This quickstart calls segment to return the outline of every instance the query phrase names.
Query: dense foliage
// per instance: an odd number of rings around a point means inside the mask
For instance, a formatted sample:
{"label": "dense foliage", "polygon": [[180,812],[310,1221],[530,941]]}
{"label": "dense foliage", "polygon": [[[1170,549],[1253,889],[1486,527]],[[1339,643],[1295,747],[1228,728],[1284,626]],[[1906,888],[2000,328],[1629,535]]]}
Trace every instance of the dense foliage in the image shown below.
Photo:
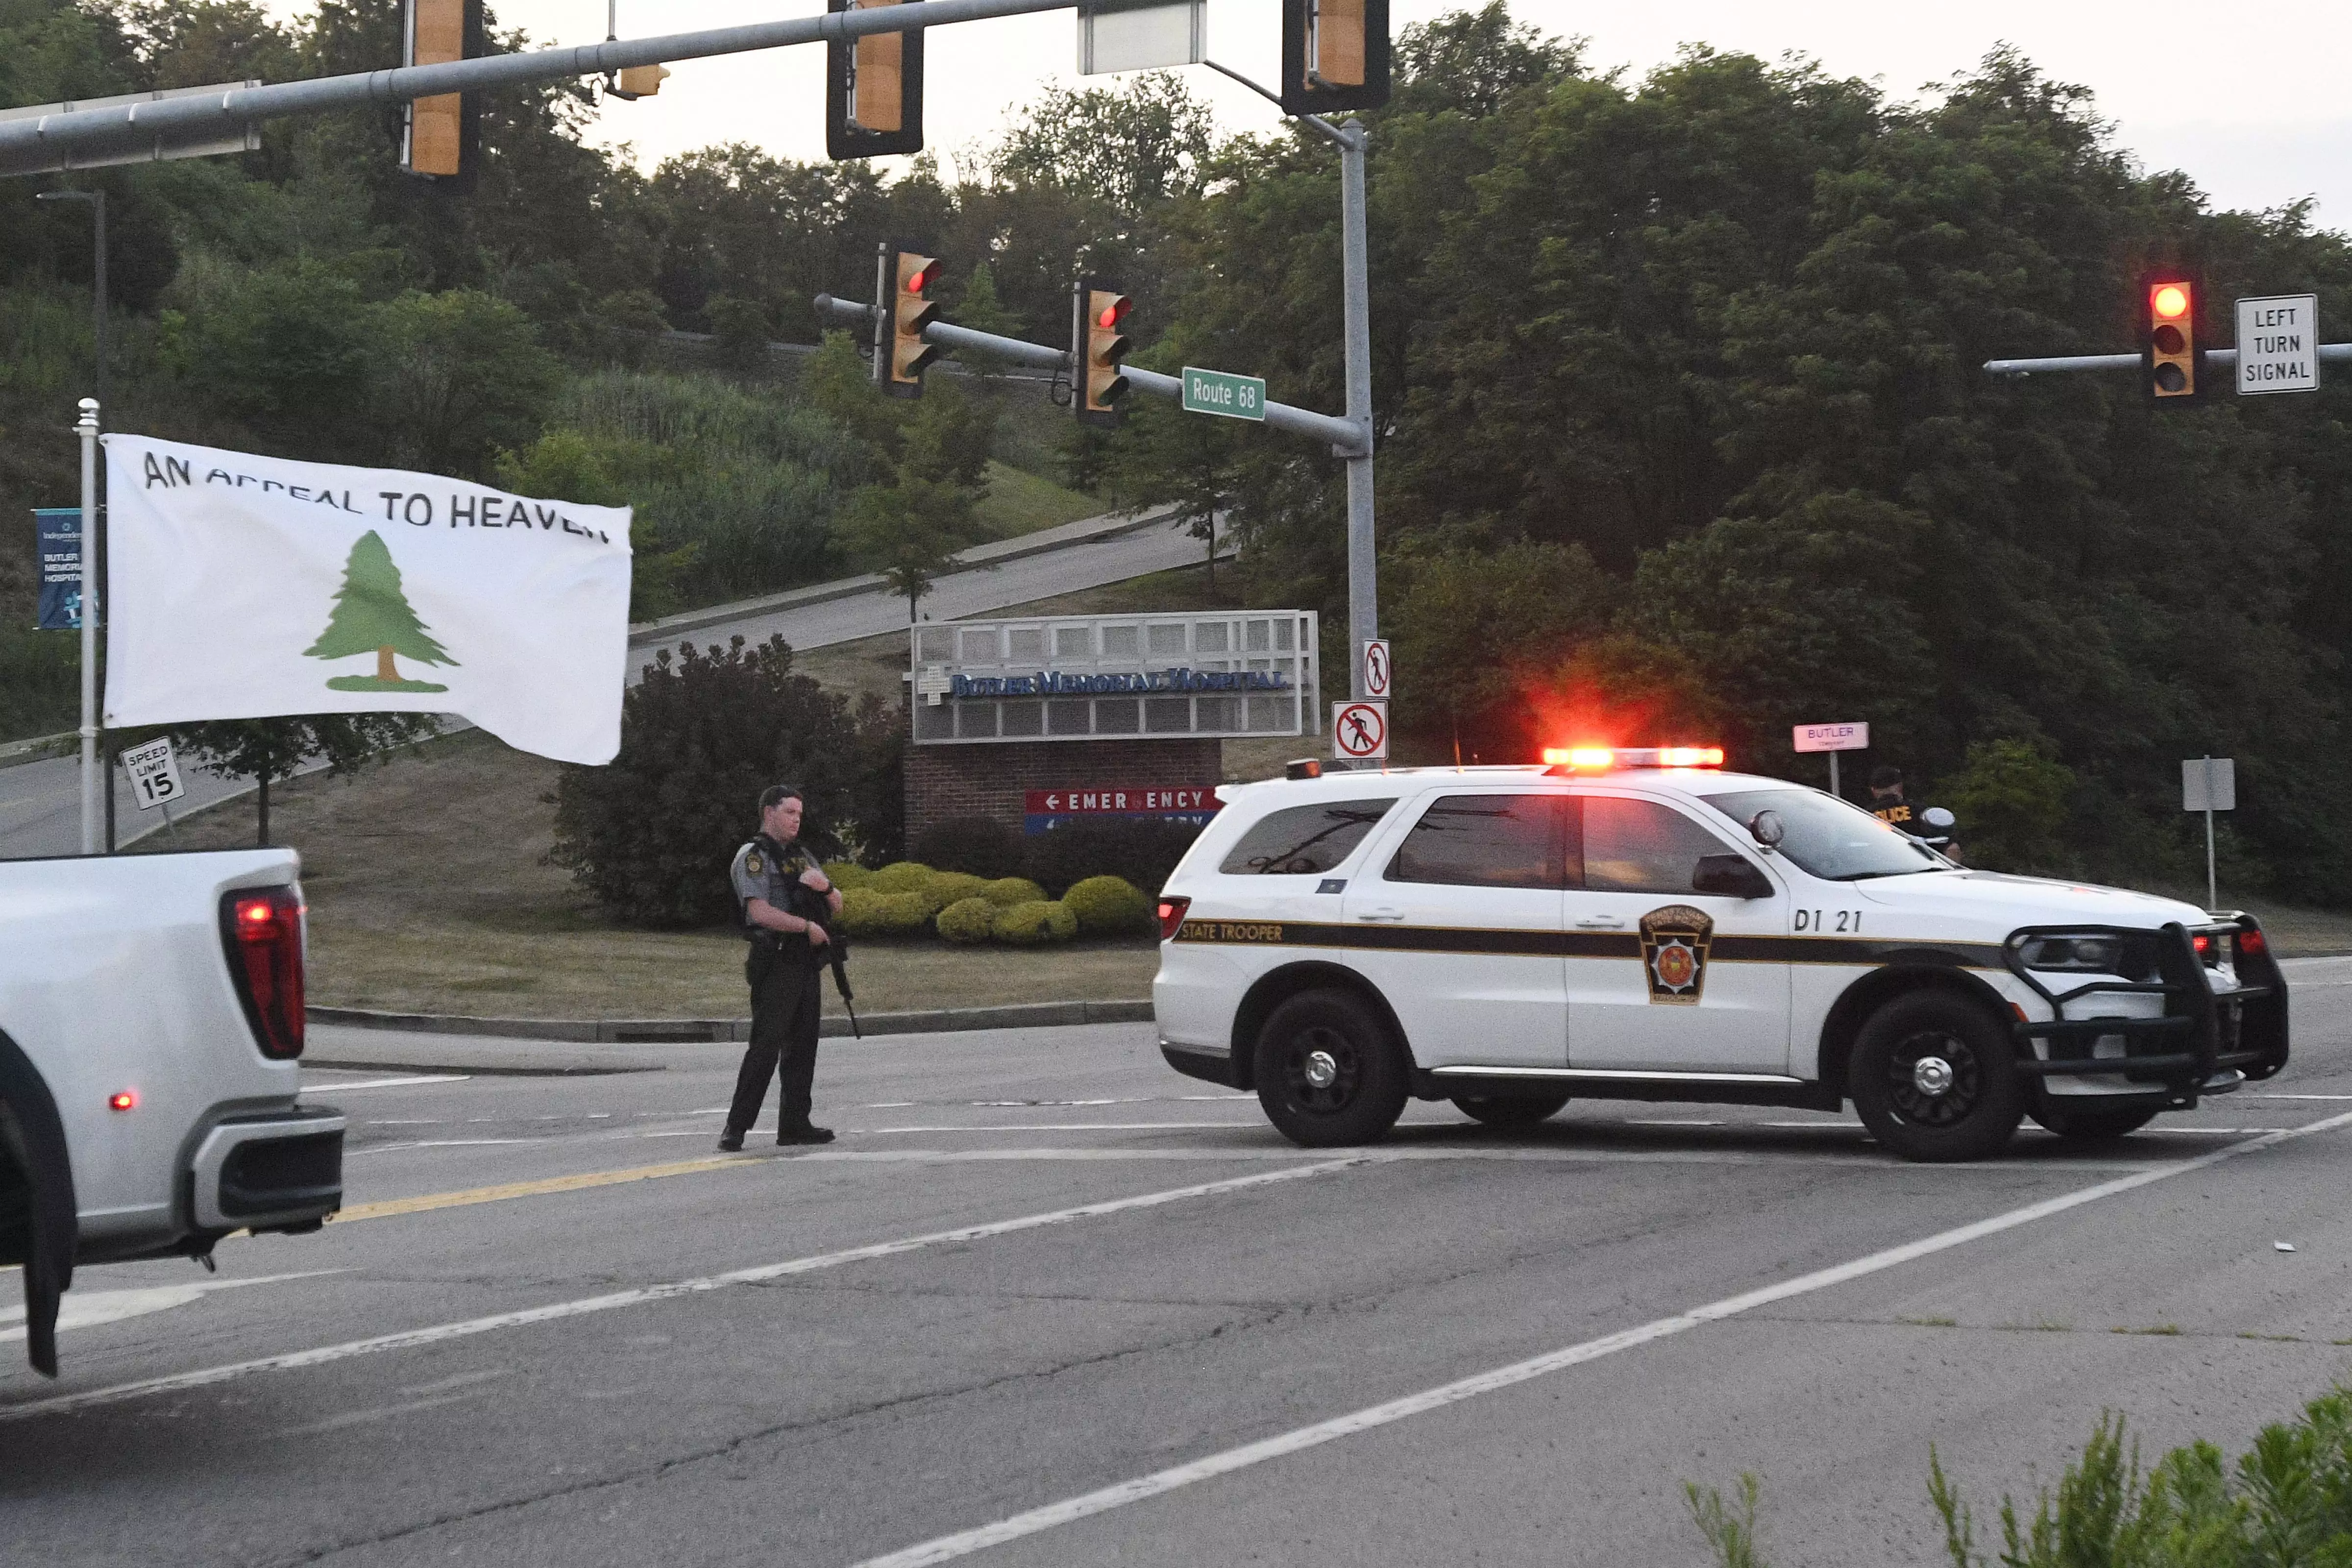
{"label": "dense foliage", "polygon": [[[2352,868],[2352,781],[2341,767],[2352,616],[2352,392],[2150,410],[2124,376],[1986,377],[1985,358],[2122,348],[2144,268],[2196,267],[2208,296],[2317,290],[2324,323],[2352,321],[2352,247],[2297,205],[2265,214],[2216,212],[2183,174],[2142,170],[2079,90],[2001,51],[1918,103],[1811,68],[1694,47],[1646,76],[1588,72],[1576,47],[1514,24],[1499,1],[1403,32],[1396,99],[1371,121],[1370,240],[1384,628],[1398,643],[1400,753],[1409,760],[1517,759],[1560,739],[1720,737],[1742,766],[1818,779],[1784,740],[1792,722],[1862,719],[1921,795],[1964,811],[1964,841],[1995,864],[2192,881],[2197,841],[2172,793],[2181,756],[2238,757],[2242,807],[2224,829],[2225,881],[2337,902]],[[591,86],[491,94],[478,182],[462,193],[400,177],[388,110],[272,125],[261,153],[96,174],[113,195],[116,426],[317,458],[410,462],[639,506],[640,615],[861,567],[887,570],[911,600],[973,526],[988,455],[1043,466],[1051,444],[1005,413],[1036,391],[980,364],[911,405],[877,400],[845,340],[823,346],[809,296],[864,297],[875,238],[919,239],[945,258],[950,319],[1056,338],[1075,270],[1117,277],[1137,299],[1138,363],[1261,373],[1286,402],[1340,407],[1338,180],[1328,147],[1302,135],[1224,139],[1178,78],[1142,77],[1120,90],[1050,91],[956,166],[798,165],[740,144],[703,149],[644,174],[583,143]],[[71,658],[25,633],[29,506],[72,499],[68,413],[87,352],[87,210],[31,201],[43,180],[0,184],[0,721],[46,728],[70,704]],[[1328,453],[1263,430],[1139,407],[1122,432],[1063,437],[1063,475],[1109,500],[1169,502],[1239,541],[1247,602],[1322,609],[1331,672],[1344,670],[1342,481]],[[395,56],[397,0],[332,0],[283,26],[247,0],[0,0],[0,106],[253,74],[274,79],[381,65]],[[715,335],[688,370],[671,329]],[[772,356],[769,335],[817,350]]]}
{"label": "dense foliage", "polygon": [[729,922],[738,917],[725,872],[735,851],[759,829],[758,796],[772,784],[789,782],[804,792],[803,841],[826,857],[856,844],[902,750],[897,717],[871,697],[854,712],[845,700],[793,670],[792,649],[779,637],[752,647],[737,637],[728,648],[663,650],[624,700],[621,752],[603,767],[565,765],[558,777],[554,860],[616,919],[650,927]]}

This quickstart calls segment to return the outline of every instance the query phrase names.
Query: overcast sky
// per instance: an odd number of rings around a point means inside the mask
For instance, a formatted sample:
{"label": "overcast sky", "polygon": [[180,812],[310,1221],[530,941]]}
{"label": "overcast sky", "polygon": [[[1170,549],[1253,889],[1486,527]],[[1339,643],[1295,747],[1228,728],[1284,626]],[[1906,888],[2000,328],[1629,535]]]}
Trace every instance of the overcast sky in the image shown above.
{"label": "overcast sky", "polygon": [[[2352,6],[2342,0],[2259,0],[2232,6],[2168,0],[1980,0],[1957,6],[1892,3],[1883,0],[1687,0],[1672,5],[1513,0],[1514,16],[1554,34],[1588,36],[1594,67],[1630,66],[1638,76],[1691,41],[1775,58],[1792,51],[1906,97],[1971,67],[2000,41],[2014,43],[2052,76],[2090,86],[2124,142],[2151,168],[2182,167],[2221,206],[2262,209],[2313,195],[2322,226],[2352,227],[2352,105],[2342,96],[2340,74],[2352,60]],[[821,47],[804,47],[681,63],[657,99],[606,106],[603,140],[634,144],[643,163],[711,142],[741,139],[797,160],[822,157]],[[1049,82],[1076,83],[1073,15],[1059,12],[942,28],[928,40],[927,141],[944,158],[994,133],[1008,109]],[[823,0],[618,0],[621,36],[637,37],[815,12]],[[1265,81],[1274,76],[1280,5],[1274,0],[1208,0],[1209,57]],[[593,42],[604,36],[606,0],[490,0],[502,26],[523,28],[541,43]],[[1203,68],[1184,74],[1235,130],[1272,128],[1274,107]],[[1396,28],[1460,7],[1458,0],[1391,0]]]}

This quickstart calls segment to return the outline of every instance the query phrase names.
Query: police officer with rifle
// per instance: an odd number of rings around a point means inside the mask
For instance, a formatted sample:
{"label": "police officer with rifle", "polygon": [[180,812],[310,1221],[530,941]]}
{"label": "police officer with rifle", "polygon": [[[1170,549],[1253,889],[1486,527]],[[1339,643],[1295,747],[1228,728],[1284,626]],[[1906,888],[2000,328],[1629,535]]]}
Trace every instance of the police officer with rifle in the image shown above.
{"label": "police officer with rifle", "polygon": [[735,855],[730,875],[751,948],[745,969],[752,997],[751,1037],[719,1148],[737,1152],[761,1109],[770,1077],[782,1073],[778,1143],[785,1145],[826,1143],[835,1135],[810,1121],[812,1089],[819,1030],[821,971],[829,959],[845,1002],[851,997],[837,939],[827,928],[838,917],[842,896],[798,843],[805,805],[798,789],[777,784],[761,795],[761,832]]}

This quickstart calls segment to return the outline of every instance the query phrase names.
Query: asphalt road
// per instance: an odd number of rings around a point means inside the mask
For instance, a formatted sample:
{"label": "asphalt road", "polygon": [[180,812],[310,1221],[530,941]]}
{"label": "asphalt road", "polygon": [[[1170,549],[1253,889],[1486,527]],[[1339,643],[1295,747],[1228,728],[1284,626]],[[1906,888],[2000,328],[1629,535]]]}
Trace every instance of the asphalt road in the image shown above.
{"label": "asphalt road", "polygon": [[[924,603],[924,613],[937,620],[965,618],[1197,563],[1204,548],[1179,524],[1159,523],[1130,532],[957,573],[939,579]],[[0,859],[75,854],[79,844],[79,760],[66,757],[0,768]],[[722,646],[736,634],[756,642],[781,632],[796,648],[814,648],[902,630],[908,623],[905,601],[884,592],[868,592],[797,608],[751,615],[679,635],[679,640]],[[189,807],[201,807],[251,788],[242,781],[225,781],[184,762],[180,771]],[[126,778],[117,770],[118,842],[164,827],[159,812],[140,813]],[[654,648],[639,648],[640,663],[650,660]]]}
{"label": "asphalt road", "polygon": [[[2126,1412],[2150,1451],[2198,1436],[2233,1445],[2347,1374],[2351,1310],[2352,959],[2294,963],[2298,1058],[2284,1077],[2085,1157],[2028,1131],[2008,1158],[1966,1168],[1896,1165],[1838,1116],[1582,1103],[1530,1134],[1493,1134],[1426,1105],[1376,1149],[1310,1155],[1276,1138],[1251,1103],[1165,1071],[1140,1026],[827,1043],[818,1103],[844,1137],[819,1152],[713,1154],[733,1049],[666,1047],[668,1069],[558,1078],[319,1070],[316,1095],[353,1115],[347,1215],[316,1237],[225,1242],[217,1277],[182,1262],[85,1270],[68,1299],[62,1381],[0,1368],[0,1557],[30,1563],[982,1564],[1702,1564],[1680,1486],[1759,1474],[1769,1558],[1781,1568],[1940,1562],[1924,1488],[1931,1441],[1979,1505],[2052,1479],[2104,1408]],[[380,1036],[390,1060],[462,1045]]]}

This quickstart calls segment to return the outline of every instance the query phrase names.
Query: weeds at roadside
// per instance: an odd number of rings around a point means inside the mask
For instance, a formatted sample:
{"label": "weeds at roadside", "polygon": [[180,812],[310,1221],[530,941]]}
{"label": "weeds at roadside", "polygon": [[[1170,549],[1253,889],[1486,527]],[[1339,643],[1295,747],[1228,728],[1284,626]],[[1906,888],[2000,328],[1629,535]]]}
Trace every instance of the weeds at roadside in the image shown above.
{"label": "weeds at roadside", "polygon": [[[1999,1555],[1988,1559],[1972,1510],[1931,1444],[1927,1497],[1942,1526],[1944,1554],[1951,1568],[2344,1568],[2352,1563],[2352,1390],[2339,1389],[2308,1403],[2299,1418],[2266,1426],[2232,1466],[2216,1445],[2201,1441],[2173,1449],[2147,1468],[2120,1414],[2105,1412],[2054,1489],[2039,1489],[2029,1519],[2006,1494],[2001,1500]],[[1757,1547],[1756,1521],[1761,1486],[1754,1473],[1742,1473],[1736,1502],[1689,1481],[1684,1486],[1693,1517],[1720,1568],[1768,1568]]]}
{"label": "weeds at roadside", "polygon": [[1934,1316],[1899,1317],[1897,1321],[1910,1326],[1941,1328],[1951,1328],[1958,1326],[1957,1319],[1949,1316],[1935,1315]]}
{"label": "weeds at roadside", "polygon": [[2172,1323],[2143,1327],[2120,1326],[2110,1329],[2111,1333],[2121,1335],[2163,1337],[2182,1337],[2183,1330],[2179,1326]]}

